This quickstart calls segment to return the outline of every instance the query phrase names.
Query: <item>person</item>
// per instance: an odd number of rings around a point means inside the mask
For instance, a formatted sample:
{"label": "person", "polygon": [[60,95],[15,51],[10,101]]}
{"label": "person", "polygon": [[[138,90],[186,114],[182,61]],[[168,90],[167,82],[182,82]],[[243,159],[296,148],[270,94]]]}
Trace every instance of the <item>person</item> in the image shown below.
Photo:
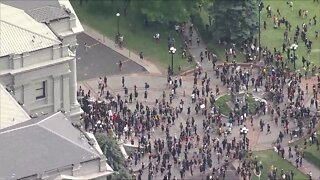
{"label": "person", "polygon": [[145,102],[147,102],[148,93],[147,90],[145,90],[144,95]]}
{"label": "person", "polygon": [[84,43],[85,51],[86,53],[88,50],[88,46],[86,42]]}
{"label": "person", "polygon": [[267,134],[271,134],[271,128],[269,124],[267,124]]}
{"label": "person", "polygon": [[107,76],[105,76],[104,79],[104,84],[106,88],[107,86]]}
{"label": "person", "polygon": [[143,52],[141,52],[139,53],[140,59],[141,60],[143,60],[144,56],[143,57]]}
{"label": "person", "polygon": [[292,170],[290,170],[291,179],[294,180],[294,171]]}
{"label": "person", "polygon": [[313,172],[309,171],[308,176],[309,180],[312,180],[312,173]]}
{"label": "person", "polygon": [[102,78],[103,77],[99,77],[98,84],[99,89],[101,89],[102,85],[102,81],[103,83]]}
{"label": "person", "polygon": [[198,36],[197,38],[196,42],[197,40],[197,44],[199,47],[200,43],[200,38]]}
{"label": "person", "polygon": [[123,75],[122,78],[122,87],[125,87],[125,79]]}
{"label": "person", "polygon": [[267,12],[267,18],[271,18],[271,6],[269,4],[266,8]]}
{"label": "person", "polygon": [[290,0],[289,5],[290,7],[293,12],[293,2],[291,1]]}
{"label": "person", "polygon": [[122,71],[122,64],[123,66],[121,59],[118,64],[119,68],[119,71]]}
{"label": "person", "polygon": [[281,17],[281,14],[279,9],[277,9],[277,12],[280,17]]}
{"label": "person", "polygon": [[263,132],[264,123],[262,119],[260,119],[260,131]]}
{"label": "person", "polygon": [[156,42],[159,42],[160,38],[160,34],[159,33],[155,33],[154,37],[153,35],[153,40],[154,38]]}
{"label": "person", "polygon": [[124,37],[121,35],[119,35],[119,46],[121,49],[123,45]]}
{"label": "person", "polygon": [[146,81],[145,84],[145,90],[148,90],[150,86]]}

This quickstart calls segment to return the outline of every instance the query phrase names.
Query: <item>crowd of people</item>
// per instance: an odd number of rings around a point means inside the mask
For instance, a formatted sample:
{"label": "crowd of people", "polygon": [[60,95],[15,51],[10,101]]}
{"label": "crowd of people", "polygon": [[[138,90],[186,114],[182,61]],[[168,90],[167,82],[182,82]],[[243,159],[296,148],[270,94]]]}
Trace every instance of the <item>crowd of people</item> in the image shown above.
{"label": "crowd of people", "polygon": [[[269,116],[268,121],[259,120],[260,130],[270,134],[272,130],[270,124],[274,123],[281,128],[276,144],[278,154],[284,156],[284,149],[281,144],[284,137],[290,138],[301,137],[307,133],[311,135],[310,143],[319,145],[318,139],[313,130],[318,120],[314,112],[319,109],[318,104],[318,97],[320,85],[320,79],[318,75],[318,81],[311,85],[312,91],[308,91],[309,85],[302,86],[303,77],[307,80],[310,76],[307,71],[311,70],[311,76],[320,72],[319,68],[302,56],[303,65],[306,69],[305,74],[291,72],[289,67],[291,62],[295,66],[297,55],[292,45],[303,41],[309,54],[312,47],[312,42],[306,33],[309,27],[317,24],[317,17],[311,18],[309,24],[304,24],[296,27],[293,40],[289,36],[291,29],[290,22],[277,9],[277,15],[273,16],[274,25],[279,29],[285,24],[284,41],[282,51],[276,48],[272,51],[267,47],[259,47],[256,39],[252,38],[241,47],[241,51],[246,54],[248,61],[255,61],[261,51],[264,66],[251,65],[244,67],[239,66],[236,61],[232,60],[236,58],[236,48],[234,44],[226,52],[226,62],[216,66],[216,58],[207,49],[199,55],[201,63],[205,60],[212,62],[214,74],[211,74],[199,67],[193,74],[193,87],[191,95],[177,95],[177,89],[183,89],[183,81],[181,76],[177,77],[172,76],[168,72],[167,88],[157,100],[148,98],[150,85],[146,82],[144,87],[127,87],[123,76],[121,82],[123,89],[123,93],[113,94],[108,89],[108,77],[99,78],[97,85],[100,91],[98,99],[94,99],[90,91],[86,92],[80,87],[78,97],[84,111],[83,118],[85,131],[114,133],[118,138],[137,146],[137,150],[128,155],[128,168],[136,179],[152,179],[160,177],[165,180],[183,179],[195,175],[197,170],[208,179],[226,178],[226,174],[230,160],[239,159],[242,165],[236,170],[238,175],[244,179],[250,179],[252,173],[259,174],[263,166],[256,159],[250,160],[244,157],[244,151],[250,151],[250,141],[248,137],[231,134],[232,128],[236,126],[245,127],[249,125],[253,126],[255,120],[261,116]],[[222,114],[220,107],[215,103],[223,88],[230,93],[238,94],[242,91],[249,93],[261,91],[266,92],[265,101],[261,101],[254,111],[250,110],[248,102],[243,102],[236,98],[233,102],[234,106],[228,115]],[[181,55],[185,58],[188,47],[192,45],[193,25],[188,27],[189,33]],[[280,176],[286,179],[293,179],[293,171],[281,171]],[[297,164],[301,166],[302,156],[297,147],[295,148]],[[275,166],[270,173],[270,179],[277,179],[278,173]],[[305,105],[305,96],[313,93],[310,105]],[[168,37],[168,47],[174,46],[174,39]],[[306,10],[299,10],[299,15],[306,16]],[[160,34],[157,33],[154,37],[156,41],[160,41]],[[293,157],[290,147],[288,151],[289,158]],[[142,90],[143,101],[138,97]],[[213,83],[214,78],[219,79],[219,83]],[[267,10],[271,17],[271,11],[269,6]],[[198,122],[202,118],[202,128]],[[163,135],[154,137],[157,132]],[[180,32],[181,26],[175,29]],[[139,56],[143,59],[142,51]],[[283,18],[279,20],[277,16]],[[287,56],[282,55],[286,52]]]}
{"label": "crowd of people", "polygon": [[[168,82],[169,91],[163,92],[162,99],[157,99],[149,102],[155,102],[153,106],[147,105],[142,101],[137,100],[138,94],[137,87],[133,86],[133,93],[129,92],[122,77],[123,95],[118,94],[114,96],[107,90],[107,79],[100,78],[97,83],[101,91],[102,98],[95,101],[91,99],[91,92],[86,93],[80,88],[78,94],[81,99],[81,103],[85,113],[83,118],[86,130],[95,132],[100,131],[113,132],[120,138],[125,139],[134,144],[134,138],[138,139],[138,150],[129,155],[128,167],[132,169],[139,163],[143,156],[147,154],[149,158],[148,164],[143,163],[136,177],[142,179],[143,172],[147,171],[149,179],[160,174],[166,179],[173,179],[178,178],[172,175],[172,169],[179,169],[181,179],[191,174],[191,177],[198,167],[200,172],[206,173],[210,172],[212,178],[218,176],[225,177],[226,163],[235,158],[242,159],[243,149],[249,149],[249,139],[236,139],[228,140],[228,129],[227,124],[243,126],[248,118],[252,123],[255,112],[249,112],[247,103],[241,104],[235,100],[235,108],[230,112],[228,121],[224,120],[219,107],[215,105],[216,98],[219,94],[219,86],[214,86],[210,81],[209,73],[199,70],[194,73],[194,89],[190,95],[191,103],[187,104],[181,99],[176,107],[172,102],[176,95],[176,89],[181,87],[183,82],[181,77],[177,78],[168,76]],[[280,69],[271,65],[261,68],[253,74],[253,66],[246,68],[239,67],[235,62],[231,64],[224,64],[216,69],[217,73],[215,78],[219,78],[224,88],[230,88],[230,92],[247,91],[251,89],[254,91],[264,86],[264,90],[280,98],[272,98],[269,102],[275,101],[272,105],[263,104],[258,110],[270,115],[270,120],[277,124],[279,119],[284,130],[279,135],[279,142],[281,142],[284,135],[296,136],[302,136],[302,128],[307,127],[314,128],[317,118],[309,112],[311,107],[305,107],[303,101],[305,92],[299,84],[301,80],[298,74],[292,75],[285,73]],[[298,134],[288,129],[290,124],[295,125],[289,118],[297,119]],[[156,128],[165,134],[165,138],[152,138]],[[204,119],[200,131],[195,120],[196,116],[200,116]],[[217,159],[220,164],[220,160],[226,162],[217,167],[212,166]],[[313,92],[315,99],[319,92],[316,87]],[[180,130],[170,130],[179,124]],[[283,109],[279,105],[287,99]],[[147,93],[149,86],[147,82],[144,89]],[[260,122],[261,130],[263,131],[264,122]],[[178,120],[179,116],[184,116],[184,121]],[[129,108],[129,104],[135,104],[134,108]],[[191,106],[194,106],[194,110],[191,114]],[[136,97],[132,101],[132,93]],[[270,131],[270,125],[266,130]],[[215,94],[212,89],[216,89]],[[287,93],[284,92],[287,87]]]}

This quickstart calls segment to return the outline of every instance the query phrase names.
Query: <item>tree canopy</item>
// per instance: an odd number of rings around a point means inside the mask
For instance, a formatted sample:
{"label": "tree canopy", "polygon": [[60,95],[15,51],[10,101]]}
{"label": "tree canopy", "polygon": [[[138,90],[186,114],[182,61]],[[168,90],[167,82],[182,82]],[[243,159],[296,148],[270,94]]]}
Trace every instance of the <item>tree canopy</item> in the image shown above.
{"label": "tree canopy", "polygon": [[[181,22],[189,20],[190,15],[198,11],[200,7],[205,7],[208,3],[214,0],[169,0],[171,1],[165,0],[112,0],[110,1],[90,1],[89,5],[91,11],[95,13],[99,12],[107,15],[110,14],[114,15],[114,11],[125,12],[129,11],[133,12],[137,15],[141,15],[149,22],[154,22],[162,24],[168,24],[171,22]],[[82,4],[83,0],[80,0],[80,4]]]}
{"label": "tree canopy", "polygon": [[162,0],[153,0],[148,2],[144,1],[134,1],[133,4],[136,8],[134,9],[139,9],[139,13],[141,13],[148,21],[153,22],[158,22],[164,24],[166,24],[171,21],[173,22],[176,21],[186,21],[189,16],[189,12],[186,5],[188,4],[183,0],[166,1]]}
{"label": "tree canopy", "polygon": [[246,40],[255,35],[258,29],[258,5],[255,1],[247,0],[218,0],[220,1],[215,1],[211,7],[209,7],[209,14],[214,20],[212,28],[213,36],[217,39],[223,39],[227,41],[238,43],[244,42]]}
{"label": "tree canopy", "polygon": [[104,133],[96,133],[95,136],[99,145],[107,159],[107,163],[111,166],[113,170],[118,172],[118,174],[114,174],[109,178],[113,180],[128,179],[132,179],[132,177],[128,172],[128,171],[125,166],[126,165],[125,160],[125,159],[121,153],[120,149],[117,142],[115,138],[110,135],[108,135]]}

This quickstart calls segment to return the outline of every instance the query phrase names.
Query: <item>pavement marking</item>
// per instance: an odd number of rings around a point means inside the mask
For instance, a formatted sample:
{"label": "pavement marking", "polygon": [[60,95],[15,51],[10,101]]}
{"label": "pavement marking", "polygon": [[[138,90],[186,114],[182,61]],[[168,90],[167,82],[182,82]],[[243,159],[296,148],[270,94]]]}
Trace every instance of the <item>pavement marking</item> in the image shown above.
{"label": "pavement marking", "polygon": [[[129,62],[131,60],[129,59],[126,60],[121,62],[124,63]],[[118,66],[119,63],[120,62],[116,63]]]}
{"label": "pavement marking", "polygon": [[90,90],[94,98],[98,99],[99,98],[98,93],[96,93],[92,87],[86,82],[82,82],[81,84],[88,90]]}
{"label": "pavement marking", "polygon": [[91,45],[87,45],[88,48],[91,48],[100,44],[99,42],[96,43]]}

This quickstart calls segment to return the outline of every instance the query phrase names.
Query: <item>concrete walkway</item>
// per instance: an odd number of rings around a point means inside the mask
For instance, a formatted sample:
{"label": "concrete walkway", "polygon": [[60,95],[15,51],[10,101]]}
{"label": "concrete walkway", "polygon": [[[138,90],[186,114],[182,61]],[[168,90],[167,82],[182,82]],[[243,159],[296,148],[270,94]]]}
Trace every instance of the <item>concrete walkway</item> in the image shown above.
{"label": "concrete walkway", "polygon": [[[253,127],[249,125],[249,123],[248,122],[247,126],[250,130],[251,134],[250,132],[248,136],[252,143],[251,148],[254,150],[261,150],[272,149],[272,146],[269,141],[264,142],[263,139],[266,139],[262,134],[260,138],[261,131],[260,133],[259,129],[258,120],[256,120]],[[204,53],[206,49],[206,46],[201,38],[198,34],[196,30],[197,29],[194,29],[192,39],[192,47],[191,45],[189,51],[193,57],[194,57],[196,62],[200,62],[200,53],[202,52]],[[320,179],[320,170],[315,166],[307,161],[308,160],[303,159],[303,166],[299,168],[298,169],[304,173],[308,174],[310,170],[312,173],[312,177],[316,179]],[[207,71],[213,70],[212,69],[212,62],[208,61],[209,60],[205,57],[203,61],[201,64],[203,68]],[[187,23],[184,36],[189,38],[189,31],[190,23]],[[255,117],[257,118],[265,120],[263,121],[265,122],[269,122],[271,117],[266,116],[262,116],[260,117]],[[277,138],[278,134],[279,133],[274,133],[270,135],[269,135],[268,139],[273,140]],[[295,159],[291,158],[292,159],[286,158],[287,160],[295,166]],[[310,98],[306,98],[305,103],[310,104]],[[313,78],[308,80],[311,81],[306,83],[312,84],[312,82],[315,82]],[[199,46],[196,41],[197,37],[199,37],[200,41]],[[305,79],[302,84],[303,89],[305,86]],[[258,62],[259,65],[261,65],[261,62]],[[286,152],[288,152],[287,150],[286,148]]]}
{"label": "concrete walkway", "polygon": [[[202,66],[204,70],[212,70],[212,62],[208,60],[205,56],[205,51],[207,47],[205,43],[203,41],[195,28],[193,28],[192,43],[192,45],[189,44],[189,53],[193,56],[195,61],[200,63],[200,53],[203,52],[204,59],[200,66]],[[186,25],[184,33],[185,38],[188,39],[189,39],[189,28],[191,24],[189,21]],[[199,36],[200,42],[198,46],[197,42],[197,39]]]}
{"label": "concrete walkway", "polygon": [[107,46],[113,50],[124,56],[138,64],[145,68],[149,73],[154,74],[162,74],[162,72],[158,69],[156,65],[147,60],[140,60],[140,56],[131,51],[125,48],[119,48],[115,43],[115,42],[110,39],[96,30],[88,26],[83,24],[83,28],[84,28],[86,34],[97,40],[101,43]]}
{"label": "concrete walkway", "polygon": [[[305,174],[308,174],[310,171],[312,174],[312,178],[318,180],[320,179],[320,169],[319,169],[315,166],[303,158],[302,161],[302,166],[298,168],[299,170]],[[289,158],[287,151],[288,152],[289,147],[284,147],[286,153],[285,154],[285,159],[291,163],[292,165],[296,167],[296,163],[295,160],[296,160],[295,155],[294,158]],[[294,154],[294,151],[292,151],[293,153]]]}
{"label": "concrete walkway", "polygon": [[[138,87],[143,87],[143,82],[149,82],[152,88],[156,86],[156,89],[150,89],[150,99],[154,99],[158,98],[162,91],[166,91],[166,82],[165,77],[158,76],[162,73],[155,65],[145,60],[141,61],[138,55],[131,52],[125,48],[121,49],[116,46],[113,41],[104,36],[98,32],[84,25],[85,32],[89,35],[122,55],[127,57],[147,69],[150,74],[137,74],[125,75],[126,85],[131,92],[133,87],[136,83]],[[252,127],[248,122],[247,126],[249,130],[248,138],[250,139],[250,145],[252,150],[257,150],[272,149],[272,142],[276,140],[278,133],[282,128],[274,125],[269,115],[256,117]],[[200,62],[200,51],[204,53],[206,46],[201,39],[199,46],[196,41],[198,34],[194,29],[192,40],[193,42],[189,50],[191,54],[195,59],[196,62]],[[123,95],[122,88],[119,82],[121,81],[121,76],[111,76],[109,81],[108,89],[113,93],[118,93]],[[312,172],[312,177],[316,179],[320,177],[320,170],[316,167],[305,160],[303,160],[303,167],[298,168],[304,173]],[[178,89],[178,93],[184,94],[184,90],[187,95],[190,94],[193,86],[192,79],[192,75],[184,77],[183,89]],[[92,79],[91,81],[87,81],[82,84],[86,88],[91,90],[94,96],[98,97],[97,79]],[[272,134],[267,135],[259,130],[259,120],[261,119],[272,126]],[[212,71],[212,63],[205,57],[201,64],[204,70],[208,72],[208,77],[215,77]],[[217,78],[212,78],[213,84],[214,84],[223,86]],[[185,30],[185,36],[188,37],[190,24],[188,23]],[[180,96],[187,104],[191,99]],[[239,127],[234,127],[234,132],[232,136],[236,135]],[[286,158],[295,166],[295,159]],[[199,123],[199,127],[201,127],[202,117],[199,117],[198,121]],[[177,123],[186,118],[184,117],[177,119]],[[160,131],[154,136],[159,138],[161,133]],[[174,106],[177,106],[178,101],[174,101]],[[309,104],[309,99],[306,97],[306,103]],[[143,98],[139,97],[140,101],[143,102]],[[172,129],[172,131],[178,131],[180,130]],[[282,146],[286,147],[287,143]],[[302,85],[303,89],[306,85]],[[313,83],[309,82],[310,86]]]}

